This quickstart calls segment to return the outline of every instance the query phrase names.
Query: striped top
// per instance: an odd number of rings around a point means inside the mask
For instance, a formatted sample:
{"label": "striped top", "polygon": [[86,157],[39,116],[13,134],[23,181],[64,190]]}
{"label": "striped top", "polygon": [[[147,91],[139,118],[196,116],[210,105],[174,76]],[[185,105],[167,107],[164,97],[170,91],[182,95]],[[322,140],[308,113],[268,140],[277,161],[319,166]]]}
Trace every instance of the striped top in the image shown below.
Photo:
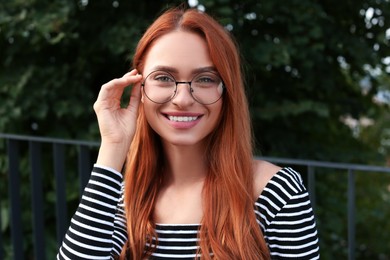
{"label": "striped top", "polygon": [[[123,189],[122,174],[106,167],[95,165],[79,206],[73,218],[57,255],[57,259],[112,259],[119,255],[125,242],[127,241],[126,222],[123,209]],[[300,175],[291,168],[284,168],[272,177],[255,203],[254,212],[269,248],[272,259],[319,259],[318,236],[314,216],[307,191],[304,186]],[[150,259],[194,259],[198,248],[198,230],[201,225],[184,225],[156,224],[156,231],[158,238],[158,244]]]}

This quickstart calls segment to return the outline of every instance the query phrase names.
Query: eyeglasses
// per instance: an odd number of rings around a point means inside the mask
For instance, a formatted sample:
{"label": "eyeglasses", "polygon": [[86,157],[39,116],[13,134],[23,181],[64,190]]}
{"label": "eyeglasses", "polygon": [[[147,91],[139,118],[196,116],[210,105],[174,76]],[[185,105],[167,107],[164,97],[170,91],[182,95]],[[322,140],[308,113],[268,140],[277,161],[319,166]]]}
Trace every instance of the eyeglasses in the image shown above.
{"label": "eyeglasses", "polygon": [[209,105],[218,101],[222,96],[224,89],[225,88],[221,78],[216,74],[212,72],[203,72],[195,75],[191,81],[176,81],[173,75],[165,71],[152,71],[145,79],[142,83],[143,90],[146,97],[154,103],[163,104],[168,102],[174,98],[177,92],[177,86],[180,84],[188,84],[189,86],[190,93],[194,100],[204,105]]}

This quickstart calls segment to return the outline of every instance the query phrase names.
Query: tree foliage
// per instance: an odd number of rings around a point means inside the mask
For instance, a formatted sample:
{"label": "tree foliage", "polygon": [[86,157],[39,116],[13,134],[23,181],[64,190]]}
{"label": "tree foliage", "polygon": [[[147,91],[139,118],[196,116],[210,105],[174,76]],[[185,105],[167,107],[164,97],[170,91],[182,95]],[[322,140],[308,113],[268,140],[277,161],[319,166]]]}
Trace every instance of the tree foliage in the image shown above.
{"label": "tree foliage", "polygon": [[[376,1],[306,1],[292,0],[294,1],[248,1],[241,2],[229,1],[203,1],[206,8],[221,17],[229,17],[222,20],[237,38],[246,62],[247,77],[256,134],[261,148],[267,154],[271,153],[282,156],[290,156],[317,159],[328,159],[339,161],[367,162],[367,149],[352,137],[349,128],[339,119],[347,114],[357,119],[364,116],[373,117],[382,109],[373,103],[372,99],[379,87],[377,79],[368,74],[366,67],[386,69],[381,59],[389,55],[389,38],[384,35],[389,25],[389,11],[388,3]],[[360,81],[369,76],[370,88],[363,93]],[[368,9],[375,11],[369,21],[367,14]],[[349,156],[355,150],[362,151]]]}
{"label": "tree foliage", "polygon": [[[344,1],[326,0],[292,0],[288,1],[272,0],[201,0],[189,2],[201,10],[205,10],[221,22],[234,36],[241,51],[256,140],[257,153],[265,155],[333,161],[383,164],[390,151],[389,145],[385,143],[389,138],[389,105],[373,101],[378,92],[390,91],[389,67],[390,9],[388,0],[348,0]],[[137,41],[153,19],[165,8],[178,5],[182,1],[118,1],[89,0],[44,2],[37,0],[13,0],[0,2],[0,132],[56,137],[95,140],[99,139],[98,128],[92,106],[101,85],[113,78],[121,76],[129,70],[132,54]],[[364,129],[355,136],[342,119],[348,116],[355,119],[370,118],[379,123]],[[0,155],[0,174],[6,176],[5,158]],[[319,184],[318,190],[327,190]]]}
{"label": "tree foliage", "polygon": [[[372,100],[380,87],[377,78],[370,75],[366,68],[377,68],[386,71],[382,59],[389,56],[389,36],[385,33],[389,26],[387,1],[371,1],[367,0],[338,2],[332,1],[246,1],[210,0],[197,3],[223,23],[237,39],[243,57],[255,133],[258,140],[259,152],[281,156],[344,161],[367,162],[367,156],[375,157],[364,152],[370,150],[352,137],[350,129],[339,119],[347,114],[357,119],[364,116],[375,117],[380,109]],[[95,120],[91,106],[101,85],[112,78],[120,76],[128,70],[135,44],[146,27],[162,10],[179,2],[152,4],[147,1],[136,3],[117,1],[62,1],[49,4],[31,0],[27,1],[11,1],[2,4],[0,21],[1,31],[0,47],[2,60],[0,74],[2,105],[0,111],[0,132],[6,132],[75,138],[98,139]],[[363,93],[360,82],[367,76],[371,87]],[[348,156],[354,149],[362,152]]]}

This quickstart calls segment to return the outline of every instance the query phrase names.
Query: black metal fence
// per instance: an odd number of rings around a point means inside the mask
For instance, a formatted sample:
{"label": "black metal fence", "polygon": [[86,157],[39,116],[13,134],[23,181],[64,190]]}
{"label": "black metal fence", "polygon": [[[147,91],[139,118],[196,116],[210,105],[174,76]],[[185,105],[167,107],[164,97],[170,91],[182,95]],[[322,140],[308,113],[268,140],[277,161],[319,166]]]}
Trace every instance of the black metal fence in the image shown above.
{"label": "black metal fence", "polygon": [[[25,259],[24,242],[26,237],[23,231],[23,223],[22,218],[24,209],[21,202],[22,185],[20,164],[26,164],[29,174],[32,218],[32,256],[28,259],[47,259],[45,247],[46,243],[45,236],[44,195],[43,179],[44,167],[52,167],[50,171],[54,172],[55,201],[56,243],[58,247],[61,243],[69,224],[66,178],[69,168],[67,161],[67,152],[70,148],[74,149],[74,157],[77,162],[76,169],[79,185],[79,195],[81,195],[84,188],[88,181],[93,162],[91,160],[91,154],[96,153],[99,143],[93,142],[67,140],[5,134],[0,134],[0,153],[3,149],[7,156],[6,167],[6,173],[0,173],[7,178],[1,182],[8,182],[8,199],[10,219],[10,233],[11,255],[5,255],[4,240],[0,231],[0,259],[10,258],[15,259]],[[369,172],[390,173],[390,168],[360,165],[277,158],[265,157],[266,160],[276,163],[287,165],[296,165],[306,168],[307,180],[306,180],[314,210],[316,206],[316,192],[315,187],[317,170],[321,168],[328,168],[341,170],[347,174],[348,184],[347,209],[348,231],[348,259],[355,259],[355,172]],[[28,158],[27,162],[23,161],[24,156]],[[0,215],[0,224],[2,223],[1,214]]]}
{"label": "black metal fence", "polygon": [[[3,240],[0,232],[0,259],[7,257],[18,260],[26,258],[26,254],[23,249],[24,247],[23,243],[26,237],[23,233],[23,228],[22,213],[24,209],[21,202],[22,184],[20,166],[25,156],[28,156],[28,168],[31,194],[33,255],[28,258],[42,260],[47,259],[45,243],[45,223],[43,199],[43,165],[48,164],[54,167],[50,170],[54,175],[55,197],[55,217],[56,223],[57,245],[60,245],[67,229],[69,224],[66,195],[66,170],[68,165],[66,162],[66,151],[70,148],[76,148],[77,171],[80,197],[88,181],[91,169],[93,164],[90,159],[91,151],[97,148],[99,143],[95,142],[77,141],[6,134],[0,134],[0,140],[3,139],[2,145],[8,157],[8,169],[7,173],[10,221],[10,230],[12,250],[11,256],[5,256]],[[51,161],[43,161],[43,155],[49,153],[48,149],[42,150],[43,145],[51,146],[51,153],[49,157]]]}

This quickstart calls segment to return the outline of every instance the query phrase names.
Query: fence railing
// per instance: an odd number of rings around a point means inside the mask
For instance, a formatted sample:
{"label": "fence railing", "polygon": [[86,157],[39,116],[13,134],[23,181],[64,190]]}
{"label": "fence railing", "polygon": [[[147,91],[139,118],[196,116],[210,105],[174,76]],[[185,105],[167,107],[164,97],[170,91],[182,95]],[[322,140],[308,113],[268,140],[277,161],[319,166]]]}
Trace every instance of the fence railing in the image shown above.
{"label": "fence railing", "polygon": [[[76,148],[77,171],[80,197],[88,181],[92,165],[90,158],[91,149],[98,147],[99,143],[95,142],[78,141],[7,134],[0,134],[0,139],[4,140],[3,147],[6,152],[8,161],[8,169],[7,173],[8,183],[8,190],[10,218],[10,230],[12,250],[12,259],[25,259],[24,244],[23,223],[22,219],[23,213],[21,194],[22,190],[21,171],[20,167],[21,163],[21,157],[27,156],[28,160],[28,171],[30,176],[30,180],[32,219],[33,254],[32,259],[47,259],[45,247],[45,224],[43,198],[43,161],[42,157],[44,153],[50,153],[48,150],[42,151],[42,146],[45,144],[51,146],[51,154],[50,158],[51,162],[45,162],[45,164],[51,164],[54,175],[55,191],[55,208],[57,243],[58,247],[62,241],[69,224],[69,220],[67,212],[66,189],[66,171],[67,165],[65,151],[67,147],[71,147]],[[4,259],[4,253],[3,239],[0,232],[0,259]]]}
{"label": "fence railing", "polygon": [[[11,252],[13,259],[25,259],[24,244],[23,223],[22,218],[24,209],[21,200],[22,186],[21,173],[21,165],[27,164],[24,170],[29,173],[32,216],[32,240],[33,254],[32,259],[47,259],[45,247],[45,216],[43,175],[49,164],[49,170],[54,173],[55,200],[56,242],[58,247],[61,243],[69,224],[68,210],[66,196],[66,178],[69,167],[66,150],[74,149],[73,157],[77,162],[76,170],[79,184],[79,195],[81,195],[88,181],[93,162],[91,160],[91,153],[96,152],[99,143],[82,141],[14,135],[0,133],[0,154],[3,149],[7,156],[6,173],[0,173],[5,176],[8,183],[8,197],[10,226]],[[262,158],[275,163],[286,165],[296,165],[307,168],[307,178],[306,182],[314,209],[316,208],[316,192],[315,187],[317,170],[321,168],[330,168],[345,171],[348,177],[347,211],[348,229],[348,259],[355,259],[355,171],[390,173],[390,168],[373,166],[290,159],[264,157]],[[0,231],[0,259],[5,259],[4,240]],[[28,158],[27,163],[22,158]],[[3,222],[0,215],[0,224]]]}

